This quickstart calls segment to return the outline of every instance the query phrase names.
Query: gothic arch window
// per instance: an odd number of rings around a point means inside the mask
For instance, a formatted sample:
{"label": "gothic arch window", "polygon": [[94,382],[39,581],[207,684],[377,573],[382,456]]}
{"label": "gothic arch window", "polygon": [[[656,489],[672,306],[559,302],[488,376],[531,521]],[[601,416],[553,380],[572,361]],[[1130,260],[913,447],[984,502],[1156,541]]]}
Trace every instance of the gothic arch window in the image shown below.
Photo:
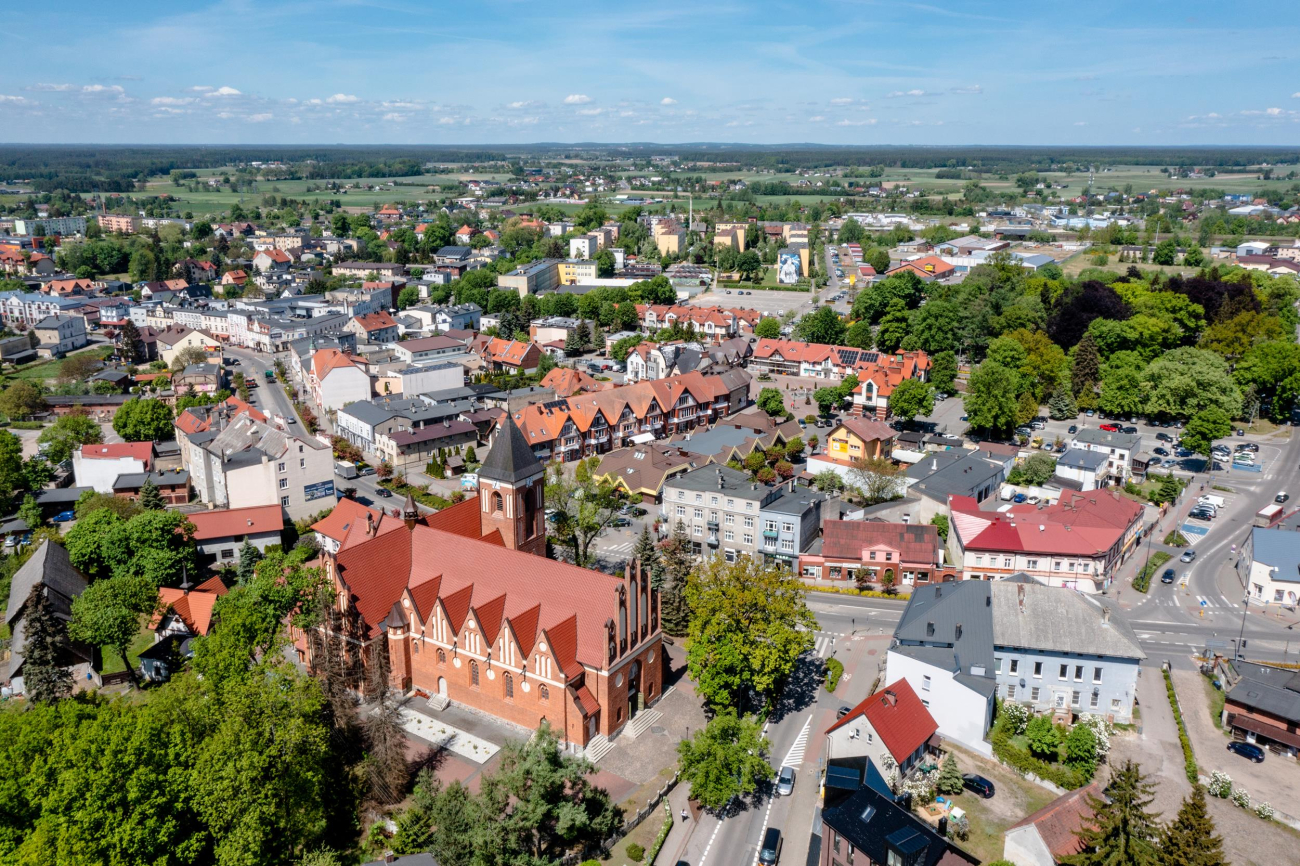
{"label": "gothic arch window", "polygon": [[549,690],[547,684],[539,684],[538,691],[539,700],[544,701],[549,700]]}
{"label": "gothic arch window", "polygon": [[504,501],[500,492],[494,490],[492,497],[493,512],[500,512],[504,510]]}
{"label": "gothic arch window", "polygon": [[503,677],[504,683],[504,694],[507,699],[513,699],[514,695],[513,679],[511,673],[505,673]]}
{"label": "gothic arch window", "polygon": [[476,688],[479,686],[479,669],[477,661],[471,660],[469,665],[470,669],[471,685]]}
{"label": "gothic arch window", "polygon": [[437,651],[437,661],[439,665],[446,665],[446,655],[444,650],[440,648]]}

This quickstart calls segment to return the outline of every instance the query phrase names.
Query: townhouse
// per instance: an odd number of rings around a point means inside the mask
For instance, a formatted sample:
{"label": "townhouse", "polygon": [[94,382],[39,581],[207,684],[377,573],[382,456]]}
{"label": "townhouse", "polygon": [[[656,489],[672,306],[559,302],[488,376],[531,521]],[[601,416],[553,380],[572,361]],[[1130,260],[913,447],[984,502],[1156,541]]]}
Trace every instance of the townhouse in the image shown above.
{"label": "townhouse", "polygon": [[313,355],[307,383],[316,404],[327,411],[335,411],[353,402],[367,400],[371,397],[372,383],[371,375],[366,368],[364,360],[331,348],[316,351]]}
{"label": "townhouse", "polygon": [[945,566],[944,547],[935,526],[910,523],[830,519],[823,522],[820,543],[799,557],[800,576],[812,579],[842,580],[855,583],[860,577],[868,583],[908,587],[956,579],[956,570]]}
{"label": "townhouse", "polygon": [[629,445],[638,436],[660,439],[710,424],[747,406],[750,377],[744,370],[733,370],[713,376],[693,373],[669,379],[640,382],[603,391],[511,409],[512,417],[539,458],[569,461],[604,453],[614,448]]}
{"label": "townhouse", "polygon": [[470,348],[482,361],[487,371],[491,373],[505,372],[514,374],[535,372],[542,355],[542,350],[535,343],[528,341],[509,340],[481,335],[470,344]]}
{"label": "townhouse", "polygon": [[396,342],[399,336],[397,323],[389,313],[381,310],[375,312],[353,317],[344,328],[357,336],[358,340],[373,343],[385,343]]}
{"label": "townhouse", "polygon": [[86,299],[73,297],[67,298],[38,293],[10,291],[0,293],[0,317],[6,325],[23,324],[30,327],[49,316],[60,315],[80,315],[88,303]]}
{"label": "townhouse", "polygon": [[890,354],[847,347],[808,343],[790,340],[763,338],[756,345],[749,365],[755,372],[834,380],[838,380],[853,372],[862,381],[864,375],[873,381],[873,387],[864,390],[858,414],[878,414],[882,405],[887,406],[888,395],[902,378],[926,379],[930,365],[929,358],[922,351]]}
{"label": "townhouse", "polygon": [[1133,459],[1141,450],[1141,437],[1138,433],[1128,434],[1116,431],[1108,431],[1097,428],[1083,427],[1070,439],[1070,448],[1101,453],[1107,456],[1105,471],[1105,483],[1122,485],[1133,476]]}

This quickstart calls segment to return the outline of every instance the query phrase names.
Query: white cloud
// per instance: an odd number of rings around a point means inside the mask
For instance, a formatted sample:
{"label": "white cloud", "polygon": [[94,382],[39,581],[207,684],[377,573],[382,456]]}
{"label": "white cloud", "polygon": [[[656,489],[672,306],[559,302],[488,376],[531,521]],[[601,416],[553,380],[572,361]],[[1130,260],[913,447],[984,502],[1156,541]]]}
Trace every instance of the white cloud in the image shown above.
{"label": "white cloud", "polygon": [[955,87],[951,89],[951,93],[962,94],[982,94],[982,86],[977,84],[963,87]]}
{"label": "white cloud", "polygon": [[216,89],[206,88],[205,95],[211,97],[226,97],[242,95],[240,91],[232,87],[226,86],[222,86]]}
{"label": "white cloud", "polygon": [[867,119],[856,120],[844,119],[837,121],[836,125],[844,127],[853,126],[875,125],[878,121],[874,118],[865,118]]}
{"label": "white cloud", "polygon": [[187,89],[192,92],[204,93],[209,92],[215,89],[211,86],[193,86]]}
{"label": "white cloud", "polygon": [[271,120],[273,117],[272,113],[258,113],[246,116],[246,120],[250,122],[257,123],[265,122]]}
{"label": "white cloud", "polygon": [[345,94],[341,93],[337,93],[327,98],[325,102],[333,104],[352,104],[360,101],[358,97],[354,95]]}
{"label": "white cloud", "polygon": [[0,94],[0,103],[22,104],[28,102],[24,97],[13,95],[8,95]]}
{"label": "white cloud", "polygon": [[821,122],[825,121],[826,117],[819,115],[810,117],[808,122]]}
{"label": "white cloud", "polygon": [[91,85],[86,85],[81,88],[82,93],[92,94],[107,93],[119,95],[124,94],[124,89],[119,85],[111,85],[93,84]]}
{"label": "white cloud", "polygon": [[457,123],[457,119],[453,117],[445,116],[438,119],[438,123],[442,125],[451,125]]}
{"label": "white cloud", "polygon": [[1297,92],[1292,94],[1290,98],[1296,99],[1300,99],[1300,91]]}
{"label": "white cloud", "polygon": [[585,104],[592,101],[588,95],[582,94],[571,94],[565,97],[564,102],[566,104]]}
{"label": "white cloud", "polygon": [[317,106],[324,104],[323,100],[318,98],[314,98],[309,100],[304,104],[310,105]]}
{"label": "white cloud", "polygon": [[406,121],[406,116],[396,112],[390,112],[383,115],[382,120],[389,122],[394,122],[398,123]]}
{"label": "white cloud", "polygon": [[894,91],[887,94],[885,98],[916,97],[924,96],[926,92],[920,89],[914,89],[906,91]]}
{"label": "white cloud", "polygon": [[577,114],[585,116],[594,116],[599,115],[605,110],[601,108],[578,109]]}
{"label": "white cloud", "polygon": [[68,92],[76,89],[74,85],[69,84],[39,83],[27,88],[28,90],[44,92]]}
{"label": "white cloud", "polygon": [[188,97],[183,98],[171,97],[156,97],[151,100],[151,104],[157,106],[175,106],[192,104],[196,100]]}
{"label": "white cloud", "polygon": [[830,104],[835,105],[847,105],[853,103],[855,99],[843,97],[835,98],[830,100]]}
{"label": "white cloud", "polygon": [[1087,126],[1087,123],[1084,121],[1076,121],[1073,125],[1078,127]]}
{"label": "white cloud", "polygon": [[1266,109],[1266,114],[1273,116],[1278,116],[1282,114],[1282,109],[1277,107],[1271,107]]}
{"label": "white cloud", "polygon": [[677,100],[673,98],[669,97],[664,97],[660,102],[661,105],[668,106],[677,104]]}

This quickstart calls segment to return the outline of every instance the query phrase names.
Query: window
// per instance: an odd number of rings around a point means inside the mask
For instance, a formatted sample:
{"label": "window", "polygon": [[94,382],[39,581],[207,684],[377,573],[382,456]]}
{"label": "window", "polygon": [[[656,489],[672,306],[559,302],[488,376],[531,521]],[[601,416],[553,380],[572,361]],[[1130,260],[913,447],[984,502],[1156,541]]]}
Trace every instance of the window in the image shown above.
{"label": "window", "polygon": [[1094,709],[1094,710],[1098,708],[1100,699],[1099,692],[1095,691],[1090,695],[1090,708]]}
{"label": "window", "polygon": [[446,654],[443,649],[439,648],[436,654],[437,663],[440,665],[446,665]]}
{"label": "window", "polygon": [[286,470],[286,462],[281,462],[277,464],[277,473],[284,473]]}
{"label": "window", "polygon": [[777,525],[776,521],[770,520],[766,520],[764,526],[764,530],[767,532],[775,532],[777,529]]}
{"label": "window", "polygon": [[701,525],[697,524],[693,526],[693,535],[697,536],[701,536],[703,533],[703,529]]}
{"label": "window", "polygon": [[1016,684],[1007,684],[1007,697],[1009,700],[1015,698],[1016,692]]}
{"label": "window", "polygon": [[1026,568],[1029,570],[1036,570],[1038,567],[1038,559],[1028,559],[1026,563]]}
{"label": "window", "polygon": [[1003,568],[1013,568],[1013,559],[1009,557],[1004,557],[1003,562]]}
{"label": "window", "polygon": [[288,483],[287,478],[280,478],[279,481],[279,489],[287,489]]}
{"label": "window", "polygon": [[728,498],[726,501],[727,508],[735,508],[735,503],[734,499]]}
{"label": "window", "polygon": [[746,545],[753,545],[753,535],[747,533],[743,535],[743,543]]}
{"label": "window", "polygon": [[685,516],[685,507],[681,505],[677,505],[675,509],[676,516],[683,517]]}
{"label": "window", "polygon": [[1003,663],[1003,659],[999,657],[995,657],[995,669],[996,673],[1002,673]]}
{"label": "window", "polygon": [[1087,562],[1083,562],[1081,565],[1081,571],[1084,573],[1089,573],[1090,569],[1091,563]]}
{"label": "window", "polygon": [[703,510],[700,508],[695,508],[693,511],[694,518],[698,520],[703,518]]}
{"label": "window", "polygon": [[729,541],[734,541],[734,530],[726,529],[724,532],[724,540]]}
{"label": "window", "polygon": [[479,668],[476,660],[470,660],[470,665],[471,685],[476,688],[479,686]]}
{"label": "window", "polygon": [[549,690],[547,684],[539,684],[538,689],[538,694],[539,700],[544,701],[549,700]]}
{"label": "window", "polygon": [[420,642],[419,640],[413,642],[412,646],[412,650],[414,654],[419,654]]}
{"label": "window", "polygon": [[685,492],[680,490],[677,493],[677,499],[680,501],[685,499]]}
{"label": "window", "polygon": [[1060,561],[1053,561],[1053,571],[1060,571],[1062,565]]}
{"label": "window", "polygon": [[715,495],[710,497],[710,504],[715,506],[719,503],[719,498]]}
{"label": "window", "polygon": [[983,566],[983,556],[978,554],[975,558],[975,565],[981,567]]}
{"label": "window", "polygon": [[877,551],[870,551],[869,556],[869,560],[871,561],[875,561],[877,557],[876,552]]}
{"label": "window", "polygon": [[300,469],[306,468],[305,467],[305,458],[300,458]]}
{"label": "window", "polygon": [[928,692],[931,688],[931,677],[927,675],[923,675],[923,690]]}
{"label": "window", "polygon": [[781,528],[782,532],[789,533],[794,533],[794,527],[793,523],[783,523]]}
{"label": "window", "polygon": [[290,499],[287,495],[281,498],[281,504],[283,508],[288,508],[290,504]]}
{"label": "window", "polygon": [[752,511],[754,506],[754,501],[746,501],[746,511]]}
{"label": "window", "polygon": [[513,678],[511,674],[507,672],[503,675],[504,685],[504,690],[505,698],[509,700],[514,698]]}
{"label": "window", "polygon": [[1113,698],[1111,701],[1111,710],[1116,711],[1120,710],[1121,706],[1121,700],[1118,698]]}
{"label": "window", "polygon": [[703,499],[702,494],[696,492],[694,500],[697,503],[702,503]]}
{"label": "window", "polygon": [[734,526],[734,515],[727,513],[724,519],[725,525],[730,526]]}
{"label": "window", "polygon": [[1082,665],[1078,665],[1075,667],[1074,680],[1077,682],[1082,681],[1084,668]]}
{"label": "window", "polygon": [[781,539],[780,544],[782,550],[788,552],[794,552],[794,543],[792,539]]}
{"label": "window", "polygon": [[1067,564],[1067,570],[1071,572],[1076,571],[1076,565],[1075,561],[1069,561]]}
{"label": "window", "polygon": [[1072,700],[1071,705],[1076,708],[1080,706],[1081,693],[1077,690],[1072,691]]}
{"label": "window", "polygon": [[754,528],[754,518],[750,516],[746,516],[744,519],[744,524],[745,528]]}
{"label": "window", "polygon": [[1033,673],[1034,677],[1038,678],[1042,678],[1043,664],[1041,661],[1034,662]]}
{"label": "window", "polygon": [[1041,688],[1036,686],[1031,688],[1031,700],[1034,702],[1038,702],[1040,699]]}
{"label": "window", "polygon": [[1010,659],[1010,665],[1009,672],[1014,675],[1018,673],[1018,659]]}
{"label": "window", "polygon": [[1068,680],[1068,665],[1061,663],[1059,671],[1059,679],[1064,680]]}
{"label": "window", "polygon": [[504,509],[504,501],[500,492],[494,491],[492,497],[493,512],[502,512]]}
{"label": "window", "polygon": [[1280,590],[1275,590],[1274,602],[1280,602],[1284,601],[1284,590],[1278,589]]}
{"label": "window", "polygon": [[223,549],[221,552],[221,559],[233,559],[235,556],[235,551],[232,549]]}

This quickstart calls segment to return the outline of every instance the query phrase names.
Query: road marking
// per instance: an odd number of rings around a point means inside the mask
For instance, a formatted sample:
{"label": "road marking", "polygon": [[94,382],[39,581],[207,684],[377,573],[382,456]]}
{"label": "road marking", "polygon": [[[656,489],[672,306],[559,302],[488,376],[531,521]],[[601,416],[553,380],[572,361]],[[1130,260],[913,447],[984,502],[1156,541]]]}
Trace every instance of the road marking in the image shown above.
{"label": "road marking", "polygon": [[720,818],[718,822],[712,835],[701,856],[699,866],[704,866],[710,851],[723,822]]}
{"label": "road marking", "polygon": [[783,767],[788,766],[796,768],[802,764],[808,740],[812,718],[811,713],[802,728],[800,733],[792,745],[781,765]]}

